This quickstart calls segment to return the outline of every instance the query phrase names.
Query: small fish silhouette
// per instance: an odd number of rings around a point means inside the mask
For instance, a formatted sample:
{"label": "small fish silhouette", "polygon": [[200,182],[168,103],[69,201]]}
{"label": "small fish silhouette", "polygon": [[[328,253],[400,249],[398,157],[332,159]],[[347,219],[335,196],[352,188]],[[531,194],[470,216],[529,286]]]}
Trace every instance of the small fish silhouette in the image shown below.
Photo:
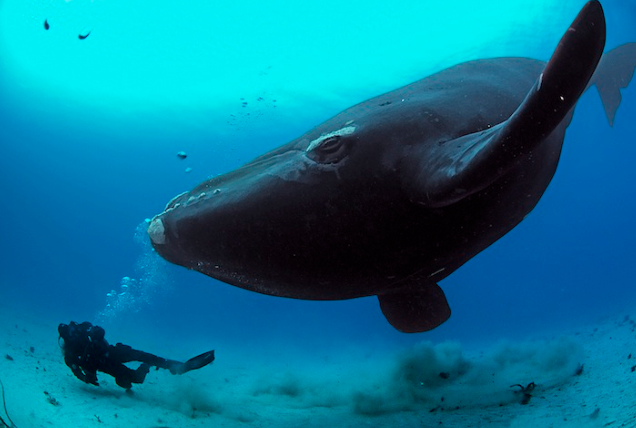
{"label": "small fish silhouette", "polygon": [[47,19],[45,19],[44,24],[44,28],[45,30],[49,30],[50,26]]}

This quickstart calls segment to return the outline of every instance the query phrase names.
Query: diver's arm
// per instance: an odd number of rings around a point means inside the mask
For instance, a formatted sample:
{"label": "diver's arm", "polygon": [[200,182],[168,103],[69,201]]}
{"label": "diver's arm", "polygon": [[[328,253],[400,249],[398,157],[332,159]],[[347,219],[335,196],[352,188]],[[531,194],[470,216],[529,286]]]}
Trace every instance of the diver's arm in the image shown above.
{"label": "diver's arm", "polygon": [[76,377],[83,382],[99,386],[97,379],[96,372],[85,372],[79,365],[80,359],[77,357],[73,357],[65,356],[65,363],[71,370]]}
{"label": "diver's arm", "polygon": [[78,364],[80,359],[76,356],[70,356],[66,355],[64,359],[65,363],[71,370],[76,377],[81,380],[85,382],[86,377]]}

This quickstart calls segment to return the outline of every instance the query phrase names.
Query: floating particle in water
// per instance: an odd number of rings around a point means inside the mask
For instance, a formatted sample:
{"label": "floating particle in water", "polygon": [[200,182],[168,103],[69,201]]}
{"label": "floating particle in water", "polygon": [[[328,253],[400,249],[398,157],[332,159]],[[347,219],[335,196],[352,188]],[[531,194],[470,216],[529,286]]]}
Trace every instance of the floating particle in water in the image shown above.
{"label": "floating particle in water", "polygon": [[190,173],[192,170],[192,168],[191,167],[187,167],[185,170],[186,173]]}
{"label": "floating particle in water", "polygon": [[85,28],[79,33],[78,38],[81,40],[83,40],[87,38],[91,33],[92,29],[88,28]]}

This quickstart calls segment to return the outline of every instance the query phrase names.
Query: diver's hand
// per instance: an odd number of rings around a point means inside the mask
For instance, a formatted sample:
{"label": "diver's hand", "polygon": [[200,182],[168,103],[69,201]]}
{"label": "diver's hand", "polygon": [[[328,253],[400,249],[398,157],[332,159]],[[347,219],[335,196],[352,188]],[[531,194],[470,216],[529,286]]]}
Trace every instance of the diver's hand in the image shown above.
{"label": "diver's hand", "polygon": [[85,376],[84,382],[97,386],[99,386],[99,385],[96,374],[91,373],[87,373]]}

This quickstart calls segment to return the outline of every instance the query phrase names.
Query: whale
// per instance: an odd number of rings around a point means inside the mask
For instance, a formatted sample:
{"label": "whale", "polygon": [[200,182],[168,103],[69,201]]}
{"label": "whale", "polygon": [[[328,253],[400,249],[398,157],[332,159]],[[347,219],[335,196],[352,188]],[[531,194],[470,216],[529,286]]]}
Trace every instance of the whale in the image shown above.
{"label": "whale", "polygon": [[636,63],[636,44],[629,43],[604,54],[606,26],[603,9],[597,0],[586,3],[560,40],[548,62],[520,57],[479,59],[455,65],[416,82],[354,105],[295,139],[234,170],[212,178],[173,198],[163,211],[148,221],[148,234],[154,250],[166,260],[237,287],[272,296],[325,301],[377,296],[381,311],[392,326],[404,333],[426,332],[437,327],[450,317],[451,309],[439,282],[518,225],[534,209],[555,174],[567,128],[581,94],[596,85],[611,124],[621,100],[620,90],[630,83]]}

